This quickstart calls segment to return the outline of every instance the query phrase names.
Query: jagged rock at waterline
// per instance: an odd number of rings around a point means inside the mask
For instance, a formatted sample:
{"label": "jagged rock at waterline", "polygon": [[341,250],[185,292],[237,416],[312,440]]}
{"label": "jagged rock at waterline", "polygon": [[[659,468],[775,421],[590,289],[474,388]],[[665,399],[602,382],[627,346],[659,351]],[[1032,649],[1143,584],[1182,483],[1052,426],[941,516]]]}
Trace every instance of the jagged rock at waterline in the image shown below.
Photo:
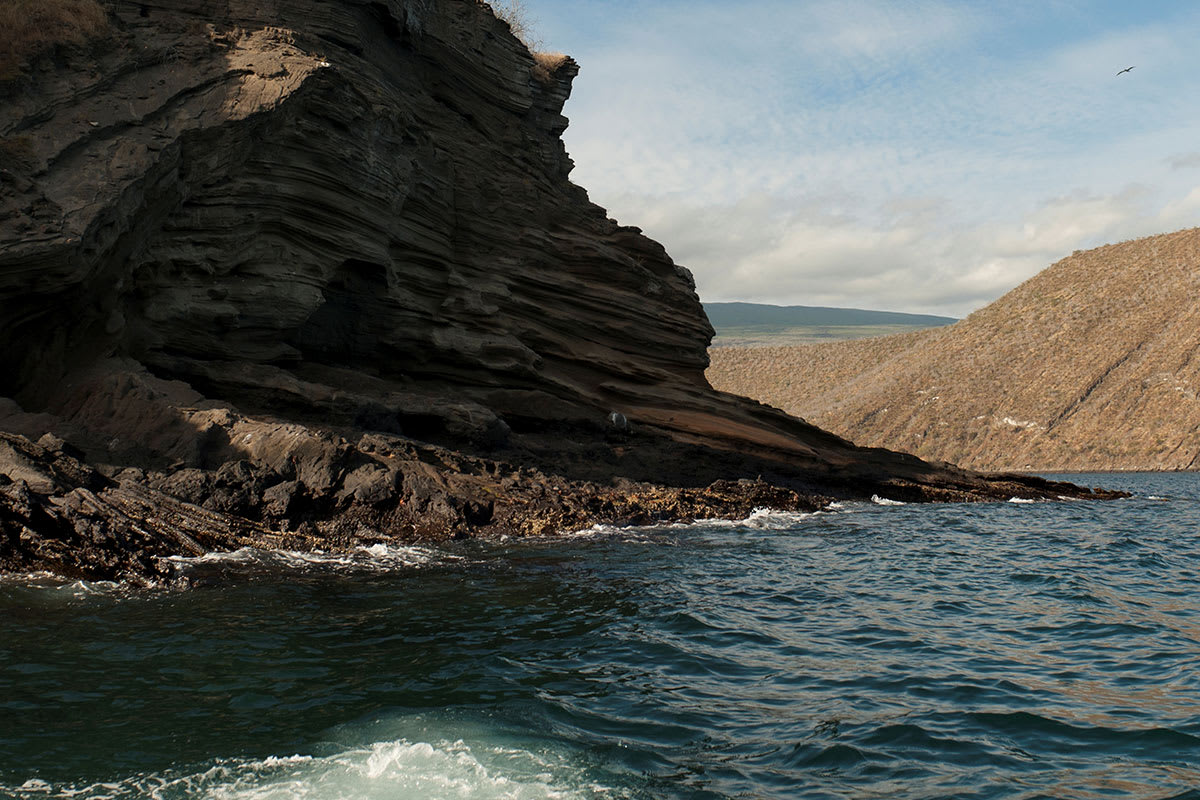
{"label": "jagged rock at waterline", "polygon": [[[535,58],[484,5],[473,0],[118,2],[107,3],[107,30],[89,40],[42,52],[0,86],[0,396],[0,567],[6,570],[52,569],[64,574],[146,580],[171,569],[161,557],[254,545],[336,549],[374,542],[497,533],[539,533],[591,525],[743,514],[757,505],[811,509],[830,496],[960,499],[1083,494],[1072,487],[1013,477],[994,479],[880,450],[867,450],[757,403],[711,390],[704,375],[711,332],[689,274],[638,229],[619,225],[570,181],[562,111],[578,67],[570,58]],[[612,409],[627,421],[614,436]]]}

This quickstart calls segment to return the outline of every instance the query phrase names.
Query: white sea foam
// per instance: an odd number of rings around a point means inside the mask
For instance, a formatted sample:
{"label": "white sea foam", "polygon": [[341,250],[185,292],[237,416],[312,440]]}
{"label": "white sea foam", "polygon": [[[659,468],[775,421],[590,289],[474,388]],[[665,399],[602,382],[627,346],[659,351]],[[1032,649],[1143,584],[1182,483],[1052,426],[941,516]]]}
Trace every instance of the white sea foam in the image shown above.
{"label": "white sea foam", "polygon": [[26,800],[67,797],[76,800],[108,800],[205,798],[209,800],[369,800],[429,800],[433,798],[465,798],[469,800],[561,800],[617,796],[611,790],[584,780],[579,767],[551,754],[493,744],[470,746],[461,740],[432,743],[399,739],[346,750],[327,757],[298,755],[251,760],[220,760],[198,770],[144,774],[116,781],[81,785],[54,785],[35,777],[15,786],[0,786],[0,796]]}
{"label": "white sea foam", "polygon": [[1007,502],[1017,504],[1031,504],[1036,502],[1035,499],[1016,497],[1015,496],[1010,498]]}
{"label": "white sea foam", "polygon": [[8,584],[40,590],[42,599],[59,598],[65,601],[96,596],[116,596],[129,594],[145,588],[111,581],[103,581],[67,580],[48,571],[22,574],[0,576],[0,585]]}
{"label": "white sea foam", "polygon": [[[567,538],[595,538],[619,536],[636,536],[660,530],[668,530],[674,527],[682,527],[682,524],[665,524],[649,526],[624,526],[609,524],[598,523],[586,528],[563,532],[562,537]],[[547,536],[543,539],[553,539],[558,537],[552,536]]]}
{"label": "white sea foam", "polygon": [[287,569],[343,569],[353,571],[381,572],[427,565],[432,563],[463,560],[461,556],[422,546],[394,546],[378,543],[373,545],[359,547],[352,551],[342,552],[267,550],[248,547],[229,552],[215,552],[195,557],[171,556],[167,559],[184,567],[209,564],[225,564],[263,566]]}
{"label": "white sea foam", "polygon": [[885,498],[878,495],[872,495],[871,500],[873,504],[884,506],[899,506],[906,505],[905,502]]}
{"label": "white sea foam", "polygon": [[708,528],[749,528],[769,530],[785,530],[793,527],[802,520],[808,519],[825,512],[792,512],[775,510],[767,508],[754,508],[747,517],[739,519],[715,518],[697,520],[693,522],[676,522],[637,526],[619,526],[607,524],[597,524],[585,529],[567,532],[568,537],[619,536],[638,541],[649,541],[649,536],[656,533],[676,531],[701,526]]}
{"label": "white sea foam", "polygon": [[779,530],[791,528],[803,520],[808,519],[814,516],[814,512],[795,512],[781,511],[764,508],[755,508],[746,519],[727,523],[733,527],[745,527],[769,530]]}

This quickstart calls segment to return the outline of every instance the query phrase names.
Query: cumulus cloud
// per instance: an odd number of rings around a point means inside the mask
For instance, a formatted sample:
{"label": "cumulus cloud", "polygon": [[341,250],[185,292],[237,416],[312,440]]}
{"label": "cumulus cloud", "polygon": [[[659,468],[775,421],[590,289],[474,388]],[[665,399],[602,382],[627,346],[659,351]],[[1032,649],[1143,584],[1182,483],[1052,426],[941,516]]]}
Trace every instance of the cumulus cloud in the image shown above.
{"label": "cumulus cloud", "polygon": [[[613,15],[604,3],[574,0],[566,18],[588,34],[565,44],[584,66],[566,111],[572,122],[565,139],[577,166],[574,178],[618,219],[644,228],[695,274],[702,298],[851,306],[964,315],[1075,249],[1196,224],[1199,207],[1187,168],[1200,165],[1194,144],[1200,109],[1177,100],[1189,92],[1183,77],[1200,69],[1200,56],[1183,31],[1200,20],[1200,11],[1181,10],[1182,17],[1106,26],[1075,3],[1020,3],[994,9],[923,0],[901,4],[871,0],[819,2],[672,0],[638,5],[636,13]],[[1139,68],[1117,80],[1114,71],[1131,63]],[[566,26],[550,35],[552,41],[577,29]],[[1074,39],[1047,32],[1077,30]]]}
{"label": "cumulus cloud", "polygon": [[1184,227],[1200,219],[1200,186],[1164,205],[1155,204],[1155,196],[1145,186],[1131,185],[1109,196],[1082,192],[1052,198],[1015,219],[947,228],[943,217],[944,198],[926,198],[888,204],[863,217],[831,210],[843,206],[837,197],[784,208],[770,195],[749,195],[727,205],[696,205],[683,198],[666,200],[627,196],[620,199],[650,236],[671,244],[672,255],[695,273],[702,298],[711,301],[755,299],[769,303],[872,308],[963,316],[1076,250]]}

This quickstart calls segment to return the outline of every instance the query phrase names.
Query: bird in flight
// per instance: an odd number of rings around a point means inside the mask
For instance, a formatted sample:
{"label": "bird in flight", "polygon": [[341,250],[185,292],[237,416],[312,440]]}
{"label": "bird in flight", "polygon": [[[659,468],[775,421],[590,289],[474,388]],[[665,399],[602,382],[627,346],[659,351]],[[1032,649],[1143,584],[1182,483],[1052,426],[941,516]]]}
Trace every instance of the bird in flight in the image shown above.
{"label": "bird in flight", "polygon": [[1131,70],[1135,68],[1134,66],[1130,66],[1118,72],[1117,75],[1118,76],[1124,73],[1130,72]]}

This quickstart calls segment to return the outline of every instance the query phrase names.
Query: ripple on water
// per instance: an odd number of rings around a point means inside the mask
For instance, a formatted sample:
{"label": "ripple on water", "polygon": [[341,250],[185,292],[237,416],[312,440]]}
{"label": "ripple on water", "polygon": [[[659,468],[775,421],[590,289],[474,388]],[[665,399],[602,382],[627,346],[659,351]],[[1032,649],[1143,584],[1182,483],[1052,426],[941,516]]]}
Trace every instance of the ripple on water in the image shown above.
{"label": "ripple on water", "polygon": [[1142,498],[1114,503],[981,504],[937,507],[849,504],[818,514],[754,514],[742,521],[585,532],[571,537],[308,555],[247,551],[180,563],[190,575],[220,577],[196,591],[121,592],[104,585],[0,581],[0,796],[280,798],[287,797],[896,798],[1193,797],[1200,782],[1200,675],[1195,667],[1200,635],[1200,477],[1098,476],[1088,484],[1140,489]]}

